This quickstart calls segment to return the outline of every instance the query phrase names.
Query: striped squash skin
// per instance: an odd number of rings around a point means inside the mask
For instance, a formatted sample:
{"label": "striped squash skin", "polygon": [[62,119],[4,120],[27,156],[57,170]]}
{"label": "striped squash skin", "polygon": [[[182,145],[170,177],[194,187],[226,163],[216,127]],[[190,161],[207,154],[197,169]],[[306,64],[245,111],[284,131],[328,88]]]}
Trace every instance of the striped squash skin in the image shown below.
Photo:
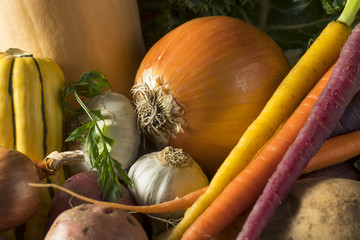
{"label": "striped squash skin", "polygon": [[[24,56],[16,56],[5,53],[0,53],[0,145],[17,150],[23,153],[33,160],[41,160],[53,151],[62,151],[64,117],[63,108],[61,100],[61,93],[65,86],[65,81],[63,73],[59,66],[53,60],[46,58],[38,58],[26,55]],[[52,189],[42,189],[41,203],[36,214],[25,224],[25,240],[36,240],[45,238],[43,233],[48,211],[51,201]],[[63,170],[61,170],[55,175],[46,180],[56,183],[62,184],[65,179]],[[14,231],[10,231],[10,238],[15,240]]]}

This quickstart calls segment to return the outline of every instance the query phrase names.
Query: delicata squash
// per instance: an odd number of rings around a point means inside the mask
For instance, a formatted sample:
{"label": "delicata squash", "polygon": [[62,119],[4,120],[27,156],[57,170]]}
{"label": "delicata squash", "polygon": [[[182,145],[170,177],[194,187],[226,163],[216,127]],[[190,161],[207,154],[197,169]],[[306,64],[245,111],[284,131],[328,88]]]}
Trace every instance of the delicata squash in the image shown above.
{"label": "delicata squash", "polygon": [[[54,151],[61,151],[63,139],[63,128],[64,118],[61,94],[65,86],[65,81],[63,73],[59,66],[52,60],[48,58],[39,58],[35,57],[31,54],[18,49],[10,49],[0,53],[0,145],[10,149],[15,149],[25,154],[33,161],[43,159],[49,154]],[[51,201],[51,193],[48,189],[42,190],[41,203],[37,212],[28,222],[25,227],[25,239],[42,239],[43,231],[48,209]],[[51,177],[48,181],[61,184],[64,180],[64,173],[62,169],[56,175]],[[1,235],[7,234],[12,235],[13,233],[1,233]],[[14,236],[6,236],[12,239]]]}

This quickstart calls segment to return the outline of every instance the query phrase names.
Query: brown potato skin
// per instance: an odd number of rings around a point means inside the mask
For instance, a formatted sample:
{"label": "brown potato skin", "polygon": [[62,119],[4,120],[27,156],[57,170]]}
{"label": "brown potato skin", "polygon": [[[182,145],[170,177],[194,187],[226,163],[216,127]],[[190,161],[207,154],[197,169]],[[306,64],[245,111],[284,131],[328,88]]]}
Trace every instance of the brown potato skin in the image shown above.
{"label": "brown potato skin", "polygon": [[307,178],[298,181],[288,196],[283,202],[270,222],[264,230],[260,239],[263,240],[275,240],[279,239],[284,240],[301,240],[306,239],[310,240],[314,239],[319,240],[323,239],[326,240],[339,239],[343,240],[352,239],[359,239],[360,225],[360,182],[351,179],[318,177],[319,178]]}
{"label": "brown potato skin", "polygon": [[123,210],[100,206],[100,205],[86,203],[65,211],[57,218],[45,237],[45,240],[72,239],[83,240],[96,240],[100,239],[113,240],[144,240],[148,239],[145,231],[136,219],[130,213]]}
{"label": "brown potato skin", "polygon": [[[359,239],[360,223],[360,188],[360,182],[344,176],[338,177],[330,177],[326,171],[327,178],[318,176],[313,178],[309,177],[297,181],[292,190],[277,210],[274,216],[263,232],[259,240],[348,240]],[[213,240],[235,240],[241,229],[252,207],[243,213],[226,228],[213,238]]]}

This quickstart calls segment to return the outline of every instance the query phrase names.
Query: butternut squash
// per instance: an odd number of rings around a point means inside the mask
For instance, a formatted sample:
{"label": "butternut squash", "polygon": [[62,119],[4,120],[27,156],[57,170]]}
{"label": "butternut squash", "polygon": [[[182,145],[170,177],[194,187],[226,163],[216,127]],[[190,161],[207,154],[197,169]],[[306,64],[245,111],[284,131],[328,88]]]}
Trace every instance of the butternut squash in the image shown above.
{"label": "butternut squash", "polygon": [[62,68],[66,80],[77,81],[83,72],[97,70],[105,74],[112,86],[112,91],[117,92],[129,97],[129,91],[133,83],[137,69],[145,53],[145,49],[142,35],[137,0],[108,0],[104,1],[94,0],[12,0],[10,1],[0,1],[0,51],[15,47],[31,52],[34,56],[51,58]]}

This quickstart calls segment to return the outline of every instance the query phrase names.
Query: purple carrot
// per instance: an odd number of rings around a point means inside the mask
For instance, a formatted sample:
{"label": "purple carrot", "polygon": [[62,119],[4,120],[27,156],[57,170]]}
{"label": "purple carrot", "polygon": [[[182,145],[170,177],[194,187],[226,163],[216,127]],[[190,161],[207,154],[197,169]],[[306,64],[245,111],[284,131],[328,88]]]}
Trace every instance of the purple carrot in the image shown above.
{"label": "purple carrot", "polygon": [[360,130],[360,91],[358,91],[346,109],[343,115],[330,135],[330,138],[344,134],[354,131]]}
{"label": "purple carrot", "polygon": [[250,240],[259,238],[263,229],[268,223],[278,207],[287,195],[311,159],[329,136],[342,116],[345,110],[358,90],[360,85],[360,23],[353,30],[342,50],[339,59],[327,84],[312,110],[306,123],[299,133],[295,141],[289,148],[276,170],[268,182],[262,194],[258,199],[243,226],[242,230],[237,237],[237,240]]}

